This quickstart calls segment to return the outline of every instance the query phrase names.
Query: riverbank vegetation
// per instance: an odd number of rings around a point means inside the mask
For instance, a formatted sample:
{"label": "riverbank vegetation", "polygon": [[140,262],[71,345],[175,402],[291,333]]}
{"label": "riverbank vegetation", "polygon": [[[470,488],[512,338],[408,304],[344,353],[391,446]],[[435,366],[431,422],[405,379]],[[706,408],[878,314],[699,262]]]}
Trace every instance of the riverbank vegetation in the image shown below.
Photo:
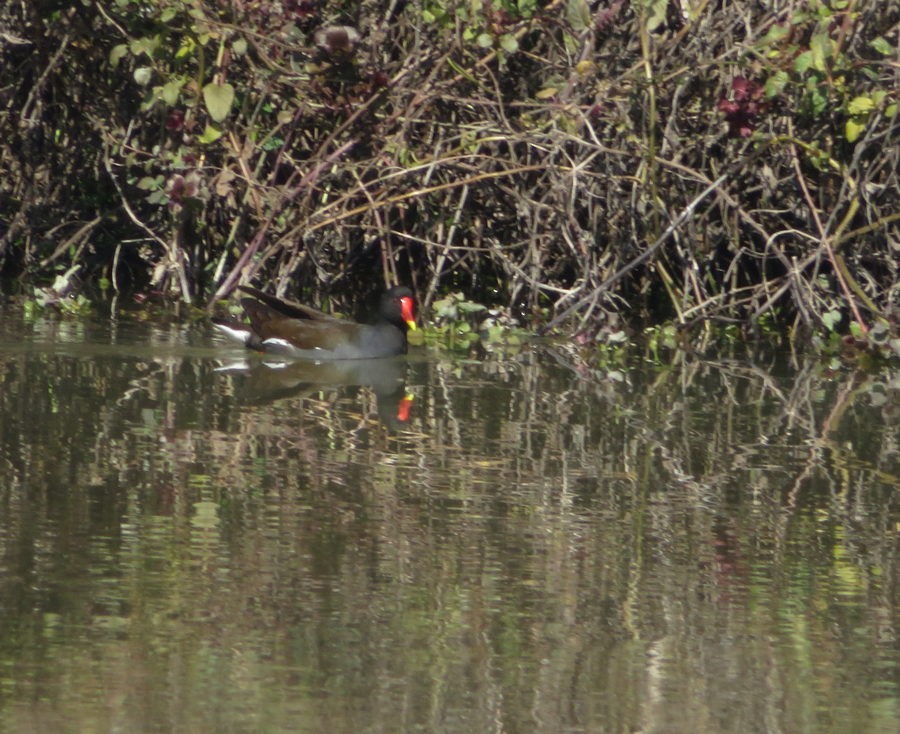
{"label": "riverbank vegetation", "polygon": [[530,329],[560,330],[601,342],[639,323],[669,324],[688,335],[724,323],[744,334],[778,331],[841,335],[857,344],[900,345],[898,166],[898,6],[855,0],[788,0],[778,3],[694,0],[417,0],[413,2],[115,0],[4,4],[0,27],[0,269],[68,292],[88,288],[150,292],[206,308],[229,294],[239,282],[269,283],[275,292],[345,307],[394,278],[415,285],[425,309],[454,292]]}

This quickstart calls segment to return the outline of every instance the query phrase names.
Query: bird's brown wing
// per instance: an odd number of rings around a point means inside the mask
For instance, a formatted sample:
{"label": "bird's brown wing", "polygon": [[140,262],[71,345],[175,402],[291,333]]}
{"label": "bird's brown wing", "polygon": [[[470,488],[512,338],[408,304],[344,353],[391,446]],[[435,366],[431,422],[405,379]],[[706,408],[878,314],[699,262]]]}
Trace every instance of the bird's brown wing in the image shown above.
{"label": "bird's brown wing", "polygon": [[333,351],[349,344],[359,338],[359,331],[365,327],[357,323],[335,319],[330,317],[323,319],[303,319],[287,315],[269,305],[250,298],[240,300],[250,320],[254,331],[261,341],[272,340],[282,340],[288,342],[297,349]]}
{"label": "bird's brown wing", "polygon": [[[257,289],[247,286],[239,286],[239,290],[251,296],[280,314],[289,318],[332,323],[344,323],[340,319],[302,304],[278,298]],[[246,307],[246,299],[242,299],[242,304]]]}

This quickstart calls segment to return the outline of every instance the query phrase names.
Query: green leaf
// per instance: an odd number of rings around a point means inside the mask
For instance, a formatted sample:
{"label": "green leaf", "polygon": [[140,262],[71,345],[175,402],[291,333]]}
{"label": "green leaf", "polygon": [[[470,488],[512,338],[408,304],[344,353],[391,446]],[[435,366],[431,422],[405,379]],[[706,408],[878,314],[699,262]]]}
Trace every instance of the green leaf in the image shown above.
{"label": "green leaf", "polygon": [[761,39],[760,44],[764,46],[777,43],[788,36],[791,30],[789,26],[787,25],[776,24],[776,25],[771,26],[765,36]]}
{"label": "green leaf", "polygon": [[491,344],[495,344],[501,341],[504,335],[502,326],[496,325],[491,325],[482,331],[481,336],[484,341]]}
{"label": "green leaf", "polygon": [[119,61],[128,54],[128,44],[120,44],[112,48],[109,57],[110,64],[114,67],[118,66]]}
{"label": "green leaf", "polygon": [[806,51],[797,56],[794,61],[794,69],[797,73],[802,74],[812,67],[813,61],[813,55],[811,51]]}
{"label": "green leaf", "polygon": [[809,96],[809,101],[811,113],[814,115],[818,115],[825,111],[827,107],[827,96],[817,87],[810,89]]}
{"label": "green leaf", "polygon": [[284,145],[284,139],[277,136],[272,136],[264,142],[261,146],[263,150],[268,152],[279,148]]}
{"label": "green leaf", "polygon": [[668,0],[644,0],[649,12],[647,18],[647,30],[652,32],[661,26],[665,22]]}
{"label": "green leaf", "polygon": [[152,67],[137,67],[133,73],[133,77],[136,83],[141,86],[145,86],[150,83],[152,76]]}
{"label": "green leaf", "polygon": [[458,312],[454,301],[449,297],[436,301],[433,305],[434,312],[437,318],[442,319],[456,319],[458,316]]}
{"label": "green leaf", "polygon": [[531,18],[537,9],[537,0],[518,0],[518,8],[520,16],[525,19]]}
{"label": "green leaf", "polygon": [[890,56],[894,54],[895,50],[891,43],[883,37],[879,36],[872,40],[869,45],[877,52],[885,56]]}
{"label": "green leaf", "polygon": [[827,66],[826,61],[832,55],[833,47],[833,42],[826,32],[822,31],[813,35],[810,41],[810,50],[812,54],[813,67],[820,71],[826,71]]}
{"label": "green leaf", "polygon": [[822,316],[823,323],[829,331],[834,331],[835,327],[840,323],[842,316],[840,310],[833,310],[826,313]]}
{"label": "green leaf", "polygon": [[865,117],[850,117],[845,124],[845,137],[848,142],[852,143],[857,140],[865,129],[867,118]]}
{"label": "green leaf", "polygon": [[589,27],[591,23],[591,12],[586,0],[567,0],[566,17],[573,30],[578,33]]}
{"label": "green leaf", "polygon": [[151,177],[147,176],[140,179],[136,184],[137,188],[148,191],[156,190],[162,186],[162,177],[159,176],[155,177]]}
{"label": "green leaf", "polygon": [[232,49],[235,54],[240,56],[246,53],[248,44],[245,38],[242,37],[235,40],[232,45]]}
{"label": "green leaf", "polygon": [[789,76],[787,72],[782,70],[775,73],[765,82],[765,96],[768,98],[772,98],[780,94],[789,82]]}
{"label": "green leaf", "polygon": [[175,53],[175,57],[177,60],[181,60],[193,53],[194,49],[196,48],[196,44],[193,38],[189,37],[185,37],[182,42],[179,48]]}
{"label": "green leaf", "polygon": [[135,56],[139,56],[145,53],[148,57],[152,57],[155,51],[159,46],[160,42],[160,38],[156,36],[154,37],[147,37],[135,39],[131,41],[130,46],[131,53]]}
{"label": "green leaf", "polygon": [[235,93],[234,87],[230,83],[219,84],[211,82],[203,87],[203,93],[204,101],[212,119],[217,122],[221,122],[228,116],[234,99]]}
{"label": "green leaf", "polygon": [[518,42],[514,35],[510,34],[505,34],[500,37],[500,45],[503,50],[510,54],[515,53],[518,49]]}
{"label": "green leaf", "polygon": [[181,89],[184,83],[184,81],[180,79],[174,79],[162,86],[161,95],[164,101],[170,106],[175,105],[178,100]]}
{"label": "green leaf", "polygon": [[487,33],[482,33],[477,36],[476,40],[476,44],[480,47],[485,48],[489,48],[493,46],[493,39],[491,35]]}
{"label": "green leaf", "polygon": [[220,138],[223,132],[209,125],[207,125],[203,133],[198,137],[198,141],[202,144],[209,144],[214,142]]}
{"label": "green leaf", "polygon": [[847,112],[852,115],[859,115],[871,112],[875,107],[875,102],[871,97],[865,96],[859,96],[848,102]]}

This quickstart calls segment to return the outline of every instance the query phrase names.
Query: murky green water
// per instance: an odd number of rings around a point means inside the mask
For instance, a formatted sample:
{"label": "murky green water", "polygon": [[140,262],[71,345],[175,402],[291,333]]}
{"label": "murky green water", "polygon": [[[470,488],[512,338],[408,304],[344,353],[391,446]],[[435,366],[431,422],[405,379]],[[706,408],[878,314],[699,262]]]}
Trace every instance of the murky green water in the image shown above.
{"label": "murky green water", "polygon": [[27,732],[897,732],[900,728],[898,653],[900,381],[896,372],[825,374],[818,367],[687,360],[675,370],[633,369],[623,383],[586,374],[564,350],[538,350],[479,364],[421,351],[398,363],[337,371],[256,364],[225,372],[217,356],[244,357],[199,327],[14,319],[0,326],[0,731]]}

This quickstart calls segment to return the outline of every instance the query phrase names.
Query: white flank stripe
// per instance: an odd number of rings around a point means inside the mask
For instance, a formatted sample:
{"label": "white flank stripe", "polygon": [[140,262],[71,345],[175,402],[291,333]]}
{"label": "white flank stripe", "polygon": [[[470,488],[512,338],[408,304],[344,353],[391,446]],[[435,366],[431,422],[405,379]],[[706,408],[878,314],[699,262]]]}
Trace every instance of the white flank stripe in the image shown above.
{"label": "white flank stripe", "polygon": [[236,361],[225,364],[222,364],[214,369],[215,372],[244,372],[250,369],[250,364],[245,361]]}
{"label": "white flank stripe", "polygon": [[233,339],[245,345],[247,344],[252,334],[250,330],[233,328],[227,325],[221,324],[214,324],[214,326]]}

